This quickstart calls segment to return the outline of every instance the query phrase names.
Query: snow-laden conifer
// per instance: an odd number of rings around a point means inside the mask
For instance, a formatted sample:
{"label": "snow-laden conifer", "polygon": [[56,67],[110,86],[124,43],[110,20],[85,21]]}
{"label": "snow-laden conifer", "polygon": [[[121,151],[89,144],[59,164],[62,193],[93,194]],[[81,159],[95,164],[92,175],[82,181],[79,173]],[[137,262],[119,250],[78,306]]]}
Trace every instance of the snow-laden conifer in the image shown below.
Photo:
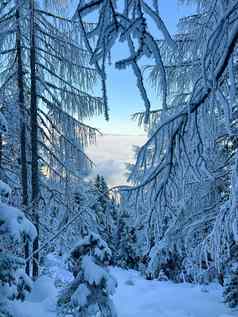
{"label": "snow-laden conifer", "polygon": [[69,270],[73,273],[74,277],[73,281],[60,293],[58,300],[58,312],[59,316],[66,316],[71,315],[79,317],[88,317],[92,316],[109,317],[115,317],[117,316],[111,297],[114,293],[117,286],[117,282],[108,270],[107,266],[111,257],[111,252],[107,245],[98,235],[92,233],[85,236],[84,239],[80,240],[72,250],[69,259]]}

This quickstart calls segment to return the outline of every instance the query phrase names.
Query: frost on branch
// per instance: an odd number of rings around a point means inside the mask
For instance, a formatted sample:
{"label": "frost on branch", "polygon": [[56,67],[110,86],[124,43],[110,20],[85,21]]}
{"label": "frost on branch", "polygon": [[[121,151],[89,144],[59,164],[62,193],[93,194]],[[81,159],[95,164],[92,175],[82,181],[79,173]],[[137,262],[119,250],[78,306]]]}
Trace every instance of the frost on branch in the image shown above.
{"label": "frost on branch", "polygon": [[[174,54],[167,40],[159,39],[157,43],[159,47],[167,79],[167,109],[159,109],[150,113],[148,140],[137,153],[135,164],[129,177],[134,186],[128,190],[137,204],[144,204],[147,208],[146,215],[142,215],[149,244],[148,249],[152,258],[149,263],[152,273],[158,275],[159,260],[163,255],[159,247],[162,241],[166,243],[167,252],[174,249],[181,260],[180,273],[188,272],[184,276],[186,280],[192,281],[220,279],[222,283],[226,270],[226,264],[232,254],[231,245],[237,242],[237,154],[238,123],[237,118],[237,80],[238,6],[237,1],[192,1],[198,5],[196,14],[182,18],[179,24],[179,33],[173,37],[178,51]],[[145,69],[149,74],[149,78],[162,98],[164,92],[160,90],[160,66],[153,61]],[[147,114],[143,112],[135,115],[142,123]],[[153,248],[157,248],[159,257],[153,255]],[[235,284],[237,278],[233,275]]]}
{"label": "frost on branch", "polygon": [[61,293],[58,300],[58,312],[59,316],[67,316],[69,313],[76,317],[91,317],[95,316],[106,317],[116,317],[117,315],[112,301],[110,297],[114,294],[117,284],[116,280],[111,275],[106,267],[109,263],[111,256],[111,252],[107,245],[98,235],[91,233],[82,240],[78,242],[71,252],[69,260],[69,267],[74,276],[74,280]]}
{"label": "frost on branch", "polygon": [[[145,123],[148,123],[150,110],[150,101],[147,94],[141,67],[140,63],[143,58],[149,58],[153,59],[158,67],[161,80],[161,84],[163,108],[167,109],[167,80],[165,71],[161,56],[160,48],[157,41],[158,32],[152,33],[148,25],[152,21],[159,32],[172,49],[176,51],[176,44],[171,37],[157,10],[156,1],[152,5],[147,3],[147,1],[125,1],[121,9],[120,1],[109,1],[105,0],[99,1],[81,1],[75,14],[75,19],[78,19],[84,36],[85,46],[92,55],[91,62],[95,65],[98,72],[102,79],[103,85],[103,92],[106,100],[105,84],[106,80],[105,67],[106,58],[110,56],[111,50],[118,40],[126,45],[129,50],[129,56],[118,61],[114,64],[119,70],[131,66],[136,77],[137,81],[137,85],[145,105]],[[93,12],[97,18],[96,24],[93,30],[87,31],[84,26],[84,19]],[[94,41],[97,43],[93,46]]]}

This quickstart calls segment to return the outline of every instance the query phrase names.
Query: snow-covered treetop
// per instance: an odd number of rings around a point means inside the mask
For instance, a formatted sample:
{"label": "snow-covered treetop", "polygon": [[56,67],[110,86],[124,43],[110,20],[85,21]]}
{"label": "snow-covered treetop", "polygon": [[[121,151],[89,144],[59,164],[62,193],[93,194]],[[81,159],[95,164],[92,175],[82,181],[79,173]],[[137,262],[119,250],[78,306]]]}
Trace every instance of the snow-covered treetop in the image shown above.
{"label": "snow-covered treetop", "polygon": [[23,236],[32,241],[36,238],[37,234],[36,228],[35,227],[25,216],[21,211],[16,208],[6,205],[8,204],[0,203],[0,234],[9,234],[14,240],[18,240]]}
{"label": "snow-covered treetop", "polygon": [[[37,232],[35,227],[25,216],[23,212],[16,208],[8,205],[0,201],[0,234],[6,234],[15,240],[19,240],[23,236],[32,241],[36,238]],[[0,197],[8,198],[11,192],[10,187],[6,184],[0,180]]]}
{"label": "snow-covered treetop", "polygon": [[75,259],[79,259],[82,255],[90,254],[95,257],[95,259],[102,263],[109,262],[109,261],[111,257],[111,251],[108,247],[106,242],[105,241],[101,239],[99,235],[94,233],[91,233],[84,238],[85,239],[80,240],[72,250],[71,253],[71,257]]}

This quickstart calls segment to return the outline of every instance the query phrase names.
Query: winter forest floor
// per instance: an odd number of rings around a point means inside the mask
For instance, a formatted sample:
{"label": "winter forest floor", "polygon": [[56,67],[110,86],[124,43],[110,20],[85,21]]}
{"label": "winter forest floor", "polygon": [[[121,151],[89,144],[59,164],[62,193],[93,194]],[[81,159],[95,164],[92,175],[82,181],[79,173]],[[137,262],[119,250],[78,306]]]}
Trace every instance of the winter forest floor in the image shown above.
{"label": "winter forest floor", "polygon": [[[214,284],[210,285],[206,292],[197,286],[189,284],[175,284],[171,282],[162,282],[145,280],[138,272],[131,270],[125,270],[118,268],[112,268],[111,271],[118,281],[118,286],[117,291],[113,299],[118,313],[118,317],[229,317],[238,316],[238,311],[232,311],[223,304],[222,299],[222,292],[218,285]],[[32,292],[24,303],[15,302],[16,317],[56,317],[55,307],[57,296],[57,290],[54,285],[54,279],[67,281],[70,277],[69,273],[63,269],[56,266],[50,269],[52,278],[43,276],[34,284]]]}

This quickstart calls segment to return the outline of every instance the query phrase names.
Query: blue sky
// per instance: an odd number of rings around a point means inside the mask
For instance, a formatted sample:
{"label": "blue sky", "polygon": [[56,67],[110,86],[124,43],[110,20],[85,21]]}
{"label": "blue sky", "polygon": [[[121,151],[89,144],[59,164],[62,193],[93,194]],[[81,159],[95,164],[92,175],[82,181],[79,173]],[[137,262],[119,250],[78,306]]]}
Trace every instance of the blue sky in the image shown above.
{"label": "blue sky", "polygon": [[[131,70],[115,70],[112,66],[108,70],[108,89],[110,112],[110,121],[106,122],[103,117],[97,118],[90,121],[91,125],[98,127],[104,134],[104,136],[98,137],[96,145],[90,146],[86,149],[87,153],[96,164],[96,168],[92,170],[91,177],[95,177],[97,173],[104,175],[110,186],[126,184],[127,182],[126,171],[126,163],[133,162],[134,158],[133,145],[141,146],[146,141],[146,135],[143,128],[138,128],[137,124],[130,119],[131,114],[145,109],[136,85],[135,77]],[[176,32],[176,27],[179,17],[188,15],[193,12],[192,8],[184,7],[178,7],[175,0],[160,0],[160,13],[169,30],[172,34]],[[117,45],[113,51],[114,61],[125,56],[127,52],[123,46]],[[158,98],[150,91],[150,95],[152,95],[152,108],[158,108],[159,104]]]}
{"label": "blue sky", "polygon": [[[144,110],[144,106],[137,88],[136,85],[135,77],[131,69],[121,70],[117,70],[112,66],[108,67],[108,76],[107,81],[109,105],[110,109],[110,121],[106,122],[103,117],[93,119],[88,123],[98,128],[104,133],[128,135],[133,135],[144,134],[143,128],[138,128],[137,124],[130,119],[131,114],[135,112]],[[192,8],[187,6],[178,6],[176,0],[160,0],[159,4],[160,6],[160,13],[171,34],[176,33],[176,27],[179,17],[187,15],[192,12]],[[125,58],[127,52],[124,45],[117,45],[112,52],[112,62],[116,61],[124,56]],[[159,108],[159,101],[157,96],[150,90],[152,108]]]}

